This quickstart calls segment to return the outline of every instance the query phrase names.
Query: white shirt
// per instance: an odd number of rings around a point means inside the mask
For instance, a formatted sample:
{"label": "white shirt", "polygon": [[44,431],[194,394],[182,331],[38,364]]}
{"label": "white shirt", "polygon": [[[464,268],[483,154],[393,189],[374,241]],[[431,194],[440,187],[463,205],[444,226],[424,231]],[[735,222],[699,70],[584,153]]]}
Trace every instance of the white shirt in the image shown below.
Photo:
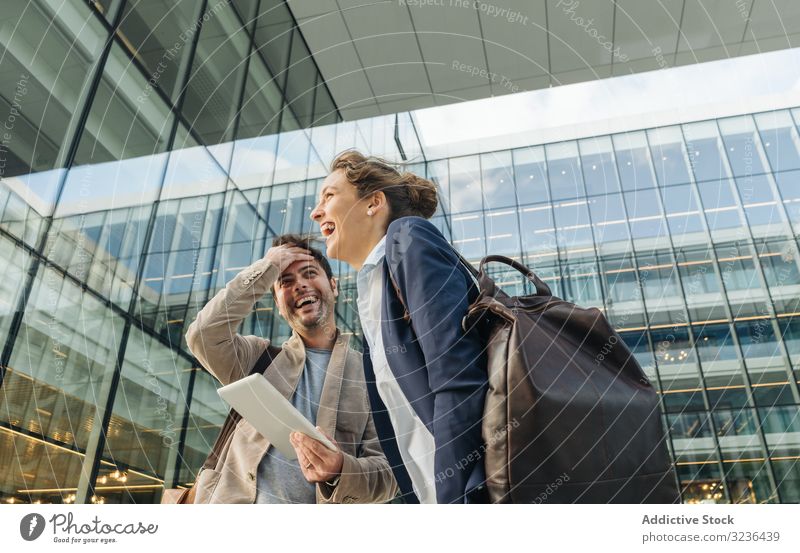
{"label": "white shirt", "polygon": [[389,367],[383,342],[381,328],[381,306],[383,283],[383,260],[385,253],[385,235],[367,257],[357,275],[358,309],[361,325],[370,350],[370,357],[375,375],[377,391],[386,407],[393,426],[398,447],[406,469],[410,477],[414,491],[421,503],[436,503],[434,472],[434,462],[435,444],[433,436],[415,412],[401,389]]}

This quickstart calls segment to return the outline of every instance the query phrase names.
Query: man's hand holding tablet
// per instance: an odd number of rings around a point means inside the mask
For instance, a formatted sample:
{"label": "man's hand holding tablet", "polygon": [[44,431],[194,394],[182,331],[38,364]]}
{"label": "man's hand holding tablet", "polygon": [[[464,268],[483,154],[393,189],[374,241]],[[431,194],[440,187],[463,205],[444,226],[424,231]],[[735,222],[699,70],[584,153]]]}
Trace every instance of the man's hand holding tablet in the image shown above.
{"label": "man's hand holding tablet", "polygon": [[[332,451],[321,442],[300,432],[291,432],[289,441],[296,451],[302,472],[309,482],[325,482],[334,486],[337,482],[342,470],[344,458],[343,454],[334,440],[326,435],[330,442],[337,446],[336,451]],[[323,432],[318,426],[317,431]]]}

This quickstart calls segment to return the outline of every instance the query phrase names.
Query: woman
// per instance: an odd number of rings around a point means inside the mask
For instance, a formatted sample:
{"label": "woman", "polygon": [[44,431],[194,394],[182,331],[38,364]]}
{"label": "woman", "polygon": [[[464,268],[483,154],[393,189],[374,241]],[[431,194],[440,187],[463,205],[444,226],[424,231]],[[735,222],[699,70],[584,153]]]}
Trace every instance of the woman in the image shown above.
{"label": "woman", "polygon": [[439,205],[434,183],[408,172],[401,173],[382,160],[350,150],[339,155],[331,164],[331,172],[323,183],[319,202],[311,214],[327,240],[327,256],[349,263],[357,272],[358,310],[365,338],[364,364],[375,423],[384,450],[407,501],[427,503],[479,502],[484,500],[481,422],[487,385],[486,360],[480,338],[475,331],[462,331],[462,318],[478,291],[469,272],[455,251],[429,219]]}

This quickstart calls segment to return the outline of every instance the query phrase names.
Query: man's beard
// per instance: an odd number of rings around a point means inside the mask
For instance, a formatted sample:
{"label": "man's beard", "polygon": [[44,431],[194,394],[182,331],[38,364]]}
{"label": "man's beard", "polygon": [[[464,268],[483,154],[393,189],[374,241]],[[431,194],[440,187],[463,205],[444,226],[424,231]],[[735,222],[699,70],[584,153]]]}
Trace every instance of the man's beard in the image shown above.
{"label": "man's beard", "polygon": [[301,315],[294,311],[290,314],[290,320],[291,326],[295,326],[310,330],[316,329],[323,325],[327,320],[329,309],[327,298],[320,297],[319,302],[319,308],[316,316],[309,322]]}

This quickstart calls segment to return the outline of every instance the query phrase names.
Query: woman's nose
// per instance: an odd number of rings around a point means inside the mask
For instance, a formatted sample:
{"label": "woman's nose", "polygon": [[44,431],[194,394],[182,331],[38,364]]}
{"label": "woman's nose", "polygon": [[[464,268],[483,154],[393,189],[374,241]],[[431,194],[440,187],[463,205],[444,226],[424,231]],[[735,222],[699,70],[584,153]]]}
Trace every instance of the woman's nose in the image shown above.
{"label": "woman's nose", "polygon": [[319,204],[318,203],[311,212],[310,214],[310,218],[315,221],[321,217],[323,212],[322,211],[319,206]]}

